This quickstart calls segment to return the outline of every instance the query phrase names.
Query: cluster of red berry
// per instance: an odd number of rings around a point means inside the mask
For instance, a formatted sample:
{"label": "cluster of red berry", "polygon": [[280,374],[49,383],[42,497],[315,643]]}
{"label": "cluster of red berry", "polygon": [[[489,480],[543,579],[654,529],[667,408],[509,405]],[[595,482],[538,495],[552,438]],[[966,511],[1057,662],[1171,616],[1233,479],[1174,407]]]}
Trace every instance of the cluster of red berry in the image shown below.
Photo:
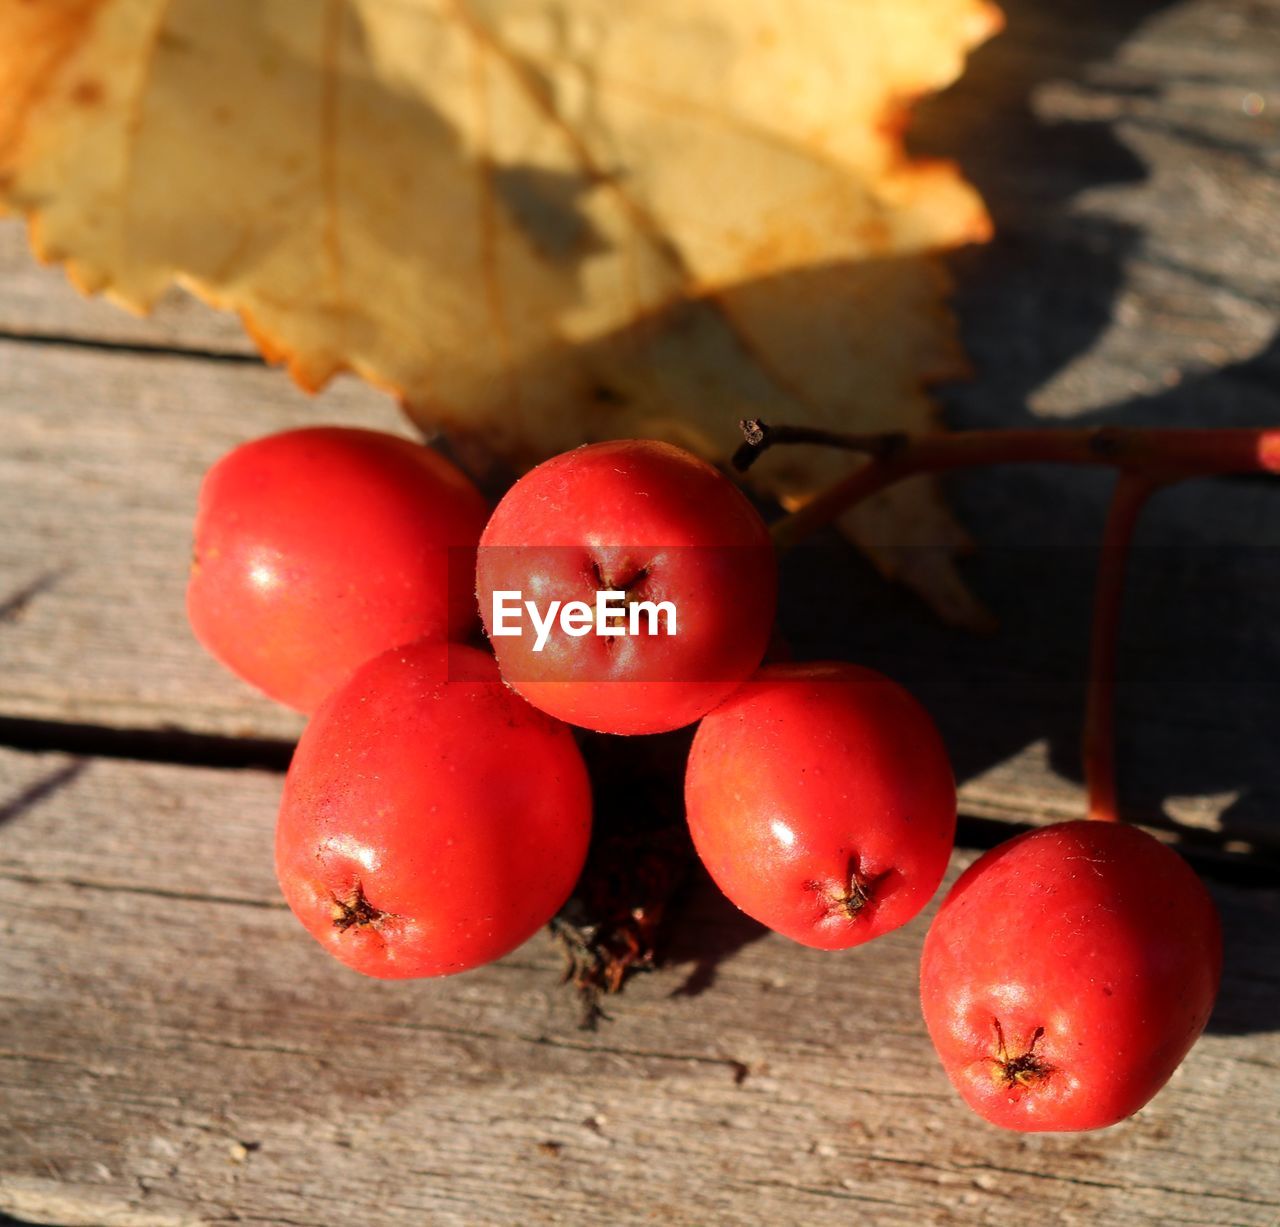
{"label": "cluster of red berry", "polygon": [[[289,770],[276,835],[277,872],[287,902],[309,932],[342,962],[375,977],[417,977],[458,973],[504,955],[549,921],[570,894],[584,863],[591,829],[591,787],[570,725],[611,734],[657,733],[699,722],[686,770],[685,799],[692,841],[713,879],[741,910],[797,942],[828,950],[851,948],[911,921],[939,888],[953,845],[957,799],[947,753],[927,713],[892,680],[849,663],[765,664],[777,589],[774,553],[764,522],[732,482],[698,459],[666,443],[623,441],[586,446],[547,461],[516,483],[491,513],[470,480],[438,453],[399,438],[341,427],[285,432],[238,448],[210,469],[201,492],[188,609],[197,637],[221,662],[271,696],[312,715]],[[1218,986],[1222,946],[1215,908],[1197,877],[1175,853],[1134,828],[1082,820],[1020,835],[976,860],[951,889],[926,938],[921,976],[924,1018],[951,1081],[987,1120],[1021,1130],[1101,1128],[1135,1112],[1165,1083],[1205,1026]],[[478,603],[493,652],[470,645]]]}

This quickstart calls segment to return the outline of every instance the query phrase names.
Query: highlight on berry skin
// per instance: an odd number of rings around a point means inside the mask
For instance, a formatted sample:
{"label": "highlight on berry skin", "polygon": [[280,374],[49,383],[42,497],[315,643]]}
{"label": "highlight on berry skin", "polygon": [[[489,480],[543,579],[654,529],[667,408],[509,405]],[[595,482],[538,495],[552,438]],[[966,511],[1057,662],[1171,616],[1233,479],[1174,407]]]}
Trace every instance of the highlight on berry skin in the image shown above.
{"label": "highlight on berry skin", "polygon": [[686,811],[694,846],[715,883],[740,909],[774,930],[804,945],[833,951],[859,945],[909,922],[934,895],[943,877],[953,844],[956,819],[955,785],[946,749],[928,714],[902,687],[870,669],[838,662],[767,665],[701,722],[691,748],[685,782]]}
{"label": "highlight on berry skin", "polygon": [[363,974],[381,978],[433,977],[465,971],[505,955],[545,926],[569,896],[585,860],[592,822],[592,799],[585,766],[569,729],[532,708],[501,682],[492,658],[475,648],[429,639],[390,650],[365,663],[320,706],[302,735],[286,779],[276,830],[276,870],[282,893],[298,920],[331,956]]}
{"label": "highlight on berry skin", "polygon": [[486,502],[467,476],[439,452],[399,436],[349,427],[323,426],[286,431],[239,445],[210,468],[200,488],[186,606],[193,633],[209,653],[239,677],[283,704],[308,714],[358,666],[381,651],[426,636],[464,640],[476,623],[468,576],[488,511]]}
{"label": "highlight on berry skin", "polygon": [[1106,1127],[1138,1112],[1163,1087],[1200,1035],[1212,1010],[1221,975],[1222,945],[1218,912],[1202,882],[1180,856],[1148,834],[1130,826],[1081,819],[1024,833],[983,854],[962,874],[946,897],[926,936],[921,965],[921,998],[926,1025],[947,1075],[970,1108],[995,1125],[1022,1132],[1091,1130]]}

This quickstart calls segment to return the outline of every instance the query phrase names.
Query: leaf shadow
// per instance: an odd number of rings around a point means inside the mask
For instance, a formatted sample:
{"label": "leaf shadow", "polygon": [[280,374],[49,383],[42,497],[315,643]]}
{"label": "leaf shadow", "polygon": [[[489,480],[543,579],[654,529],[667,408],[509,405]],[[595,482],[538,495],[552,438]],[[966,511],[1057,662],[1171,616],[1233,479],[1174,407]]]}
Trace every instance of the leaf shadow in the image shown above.
{"label": "leaf shadow", "polygon": [[[1141,183],[1149,173],[1109,118],[1046,119],[1037,101],[1044,85],[1076,84],[1087,94],[1096,71],[1109,72],[1107,89],[1142,93],[1116,66],[1117,51],[1147,20],[1176,6],[1169,0],[1068,0],[1048,8],[1031,0],[1006,0],[1007,29],[973,55],[958,85],[917,107],[907,139],[912,152],[955,159],[986,200],[997,225],[993,242],[952,259],[964,345],[977,371],[973,383],[945,391],[943,405],[954,426],[1034,425],[1028,402],[1035,390],[1097,344],[1113,321],[1127,266],[1145,238],[1138,225],[1077,208],[1087,191]],[[967,565],[969,581],[1002,619],[998,637],[977,640],[939,625],[910,594],[883,584],[861,557],[831,536],[788,559],[782,622],[799,656],[850,656],[900,678],[930,706],[947,736],[961,781],[972,780],[1041,742],[1056,773],[1076,780],[1092,577],[1107,491],[1106,477],[1086,473],[1066,484],[1032,471],[957,478],[948,485],[952,503],[982,548]],[[1259,586],[1267,556],[1248,553],[1266,510],[1257,491],[1221,484],[1208,494],[1193,488],[1163,494],[1145,528],[1143,562],[1127,601],[1121,694],[1125,803],[1137,817],[1179,826],[1174,797],[1235,794],[1222,819],[1228,835],[1274,834],[1280,770],[1265,731],[1277,726],[1280,698],[1257,678],[1280,675],[1275,638],[1243,643],[1226,633],[1245,604],[1280,611],[1280,583]],[[651,400],[694,348],[732,360],[736,339],[710,304],[694,304],[640,322],[583,354],[585,384],[574,391],[598,405],[602,436],[637,430],[628,413],[629,389],[613,379],[621,368]],[[877,287],[895,275],[890,260],[753,281],[730,291],[762,331],[795,339],[792,367],[802,367],[810,333],[878,310]],[[1274,342],[1266,352],[1148,395],[1131,397],[1075,419],[1079,424],[1274,422],[1278,356]],[[520,231],[550,238],[543,255],[573,267],[598,241],[576,211],[581,183],[511,166],[491,181],[492,201]],[[717,964],[762,931],[728,912],[699,939],[680,925],[681,957],[695,965],[682,992],[712,983]],[[706,389],[726,404],[726,432],[739,409],[778,394],[766,379]],[[1182,617],[1189,604],[1209,600],[1221,611],[1215,644],[1188,643],[1211,623]],[[474,174],[451,131],[441,134],[441,175]],[[398,117],[407,126],[447,121],[407,98]],[[1259,1027],[1274,1025],[1274,1002],[1252,1016]],[[372,73],[343,87],[377,89]],[[519,374],[533,383],[548,372],[531,369]],[[402,235],[375,236],[394,249]]]}
{"label": "leaf shadow", "polygon": [[[1044,81],[1086,81],[1145,20],[1171,6],[1153,2],[1073,0],[1046,17],[1044,7],[1013,0],[1006,32],[974,56],[969,72],[952,91],[924,105],[911,134],[913,148],[957,159],[980,188],[996,220],[995,241],[954,257],[957,313],[976,379],[942,392],[946,415],[955,427],[1042,425],[1027,403],[1033,392],[1097,344],[1112,324],[1126,269],[1145,238],[1138,226],[1074,209],[1080,194],[1097,187],[1140,183],[1148,172],[1108,120],[1042,120],[1032,97]],[[798,657],[849,657],[898,677],[926,703],[944,730],[961,782],[974,780],[1039,745],[1056,774],[1077,783],[1092,587],[1111,478],[1105,474],[1016,470],[958,477],[948,483],[949,499],[981,547],[965,565],[967,579],[1001,619],[999,634],[979,639],[940,625],[907,591],[883,584],[868,563],[830,533],[786,560],[781,625]],[[1245,482],[1204,482],[1162,493],[1144,521],[1126,596],[1119,697],[1124,804],[1131,817],[1181,832],[1192,849],[1210,842],[1194,824],[1206,815],[1187,799],[1234,795],[1218,820],[1226,837],[1277,843],[1280,766],[1269,731],[1280,726],[1280,641],[1255,629],[1280,624],[1280,524],[1273,492]],[[1280,346],[1275,340],[1255,355],[1071,418],[1074,424],[1226,425],[1276,423]],[[763,932],[752,922],[727,912],[715,925],[676,927],[679,959],[694,966],[680,993],[696,993],[714,981],[718,963]],[[1246,987],[1254,980],[1231,970],[1212,1029],[1270,1031],[1280,1022],[1280,995]],[[852,269],[829,268],[769,279],[743,290],[781,315],[823,301],[824,288],[845,285]],[[1228,953],[1247,967],[1280,961],[1280,933],[1259,952],[1248,908],[1233,891],[1224,907]],[[1247,865],[1249,881],[1280,881],[1280,858],[1261,855]],[[805,319],[778,318],[773,333],[799,336]],[[1234,867],[1223,859],[1200,862],[1212,874],[1231,878]]]}
{"label": "leaf shadow", "polygon": [[[1270,888],[1220,892],[1227,970],[1210,1031],[1227,1034],[1273,1032],[1280,1023],[1280,926],[1274,924],[1280,880],[1280,761],[1273,735],[1280,722],[1280,641],[1268,629],[1280,624],[1280,513],[1276,491],[1248,481],[1192,482],[1161,494],[1144,517],[1126,587],[1118,697],[1122,798],[1128,816],[1179,833],[1192,854],[1238,840],[1260,847],[1237,865],[1219,853],[1198,865],[1210,875]],[[1043,22],[1023,0],[1013,0],[1008,33],[975,56],[971,70],[954,90],[923,107],[915,132],[922,145],[957,155],[996,216],[996,238],[989,246],[956,256],[958,315],[977,379],[943,392],[948,420],[956,427],[1041,425],[1027,404],[1033,392],[1099,339],[1111,320],[1125,265],[1144,239],[1138,229],[1069,209],[1073,196],[1095,183],[1135,182],[1143,169],[1104,123],[1044,125],[1027,104],[1036,78],[1028,66],[1058,59],[1059,47],[1018,45],[1018,29]],[[950,501],[981,546],[966,567],[968,580],[999,615],[1002,630],[991,640],[972,639],[931,624],[904,594],[876,585],[863,562],[845,562],[846,573],[864,572],[835,598],[859,609],[861,626],[844,640],[862,659],[906,680],[935,712],[953,750],[959,779],[971,780],[1039,742],[1057,775],[1080,781],[1080,744],[1092,585],[1111,480],[1103,474],[1012,470],[959,476],[947,482]],[[1280,424],[1280,332],[1255,354],[1072,417],[1074,425],[1216,426]],[[1077,1],[1056,8],[1052,24],[1069,23],[1076,45],[1120,34],[1168,5]],[[829,592],[838,543],[827,539],[808,560],[796,559],[797,602],[810,608],[818,592]],[[1023,79],[1026,89],[992,125],[988,73]],[[1226,797],[1211,836],[1189,824],[1187,800]],[[838,618],[830,618],[806,647],[826,654],[842,647]]]}

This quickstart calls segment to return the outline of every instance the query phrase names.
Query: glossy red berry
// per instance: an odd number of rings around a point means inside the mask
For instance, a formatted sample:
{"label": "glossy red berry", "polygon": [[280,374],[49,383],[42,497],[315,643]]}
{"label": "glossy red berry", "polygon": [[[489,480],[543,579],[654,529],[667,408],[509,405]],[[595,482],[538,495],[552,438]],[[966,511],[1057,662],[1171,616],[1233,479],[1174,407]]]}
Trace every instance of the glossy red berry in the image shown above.
{"label": "glossy red berry", "polygon": [[[690,724],[724,698],[758,666],[769,639],[776,597],[776,564],[766,526],[739,490],[714,468],[679,448],[655,441],[625,440],[581,447],[544,463],[519,480],[498,505],[482,537],[477,574],[480,608],[505,680],[537,707],[576,725],[608,733],[655,733]],[[494,614],[495,593],[518,593],[512,604],[533,600],[544,616],[575,601],[594,611],[601,592],[620,592],[627,611],[666,604],[672,613],[638,621],[638,633],[605,636],[594,632],[600,621],[590,617],[576,635],[557,621],[540,647],[529,617],[511,619],[521,634],[504,636]]]}
{"label": "glossy red berry", "polygon": [[947,752],[928,714],[903,688],[874,671],[843,663],[769,665],[702,720],[692,745],[686,776],[686,809],[693,842],[708,872],[732,902],[765,925],[805,945],[831,950],[854,946],[900,926],[915,916],[936,891],[947,865],[956,827],[956,794]]}
{"label": "glossy red berry", "polygon": [[990,1122],[1023,1132],[1101,1129],[1141,1109],[1170,1077],[1207,1024],[1222,971],[1220,926],[1214,903],[1193,871],[1177,854],[1140,830],[1112,823],[1077,820],[1020,835],[981,856],[955,883],[929,930],[922,957],[921,990],[925,1021],[947,1074],[968,1104]]}
{"label": "glossy red berry", "polygon": [[336,958],[367,975],[391,978],[448,975],[491,961],[513,949],[544,925],[567,899],[583,866],[591,827],[591,799],[586,771],[571,731],[532,708],[502,684],[490,656],[468,647],[424,640],[370,660],[320,706],[300,740],[287,778],[276,834],[276,871],[288,905],[311,934]]}
{"label": "glossy red berry", "polygon": [[359,664],[387,648],[428,635],[462,637],[475,622],[470,577],[475,547],[487,515],[485,501],[465,475],[440,454],[406,439],[367,430],[319,426],[274,435],[239,446],[209,469],[201,489],[195,529],[194,558],[187,595],[188,615],[195,634],[209,652],[240,677],[286,705],[308,712]]}

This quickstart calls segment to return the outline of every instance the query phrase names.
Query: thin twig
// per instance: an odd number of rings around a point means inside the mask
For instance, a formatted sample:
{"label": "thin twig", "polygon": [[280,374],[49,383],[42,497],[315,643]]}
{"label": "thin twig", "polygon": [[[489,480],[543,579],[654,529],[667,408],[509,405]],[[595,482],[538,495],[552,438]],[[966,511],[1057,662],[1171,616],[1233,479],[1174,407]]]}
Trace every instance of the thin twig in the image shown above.
{"label": "thin twig", "polygon": [[1020,463],[1108,466],[1162,483],[1190,477],[1230,474],[1280,474],[1280,429],[1160,429],[1107,427],[1076,429],[1030,429],[925,433],[848,434],[806,427],[773,426],[756,419],[739,422],[745,440],[732,459],[741,472],[772,446],[810,444],[863,453],[869,460],[772,526],[774,538],[780,549],[794,545],[867,498],[905,478],[970,467]]}
{"label": "thin twig", "polygon": [[745,441],[733,455],[731,462],[735,469],[743,473],[770,447],[780,444],[806,444],[862,453],[874,458],[884,458],[910,443],[911,436],[902,431],[868,435],[834,432],[819,428],[790,426],[772,426],[759,419],[745,419],[738,422]]}
{"label": "thin twig", "polygon": [[[732,460],[742,472],[769,448],[779,445],[810,444],[863,453],[870,461],[811,501],[827,510],[829,520],[867,495],[908,476],[979,466],[1025,463],[1107,466],[1165,481],[1189,477],[1241,473],[1280,474],[1280,429],[1167,429],[1103,427],[1079,429],[1050,428],[923,433],[848,434],[803,427],[773,426],[755,419],[740,423],[746,440]],[[864,477],[865,467],[874,467],[879,475],[873,482]],[[811,528],[821,526],[812,512],[805,518]]]}

